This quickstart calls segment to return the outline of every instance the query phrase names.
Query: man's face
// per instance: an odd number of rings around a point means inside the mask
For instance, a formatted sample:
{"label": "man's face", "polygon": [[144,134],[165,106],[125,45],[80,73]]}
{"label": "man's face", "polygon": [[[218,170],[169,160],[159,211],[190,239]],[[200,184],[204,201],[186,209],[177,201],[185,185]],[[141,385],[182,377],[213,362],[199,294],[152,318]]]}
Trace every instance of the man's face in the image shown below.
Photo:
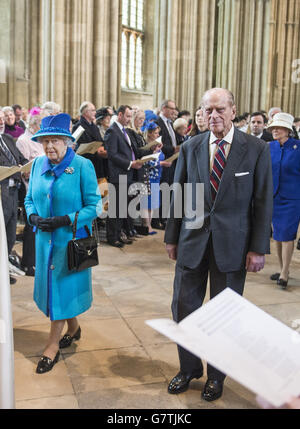
{"label": "man's face", "polygon": [[6,111],[4,115],[5,117],[5,123],[10,126],[14,125],[16,120],[15,117],[15,115],[13,111],[7,111],[7,113]]}
{"label": "man's face", "polygon": [[16,122],[19,122],[22,118],[22,110],[17,108],[15,111],[15,114]]}
{"label": "man's face", "polygon": [[85,110],[83,115],[88,122],[94,122],[96,117],[96,109],[94,105],[93,104],[89,104]]}
{"label": "man's face", "polygon": [[3,112],[1,110],[0,113],[0,134],[3,134],[5,129],[5,117]]}
{"label": "man's face", "polygon": [[235,117],[236,111],[236,107],[231,105],[229,101],[227,93],[224,91],[219,90],[217,91],[209,92],[204,99],[203,102],[204,119],[206,119],[208,124],[209,129],[213,132],[216,137],[221,138],[225,137],[231,129],[232,125],[232,121]]}
{"label": "man's face", "polygon": [[256,136],[261,134],[263,131],[265,127],[264,121],[262,116],[260,115],[256,115],[258,116],[253,116],[250,121],[250,129],[252,134]]}
{"label": "man's face", "polygon": [[124,113],[124,115],[121,111],[118,116],[118,122],[125,127],[126,127],[131,123],[132,117],[132,110],[131,110],[127,108],[126,109]]}
{"label": "man's face", "polygon": [[176,118],[178,116],[178,112],[177,112],[175,103],[171,101],[169,101],[167,106],[165,106],[162,108],[162,112],[164,116],[168,119],[174,120],[176,114]]}

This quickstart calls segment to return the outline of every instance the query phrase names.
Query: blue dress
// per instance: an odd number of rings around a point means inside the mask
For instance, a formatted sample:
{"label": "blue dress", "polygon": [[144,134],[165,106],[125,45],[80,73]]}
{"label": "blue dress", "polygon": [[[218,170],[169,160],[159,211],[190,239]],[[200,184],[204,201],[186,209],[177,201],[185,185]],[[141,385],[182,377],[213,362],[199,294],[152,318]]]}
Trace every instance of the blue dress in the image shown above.
{"label": "blue dress", "polygon": [[[28,221],[31,214],[36,214],[42,217],[60,216],[68,215],[73,223],[75,218],[76,211],[79,211],[77,237],[82,237],[85,225],[92,229],[92,220],[100,214],[102,209],[101,199],[94,168],[91,162],[85,158],[75,154],[69,147],[63,161],[53,168],[46,156],[37,157],[33,164],[30,177],[28,193],[25,199],[25,205]],[[70,319],[86,311],[91,306],[92,298],[91,270],[89,269],[77,273],[68,271],[67,254],[67,244],[72,238],[72,226],[67,226],[56,229],[53,233],[43,232],[39,228],[36,232],[36,271],[34,287],[34,300],[41,311],[52,320]]]}
{"label": "blue dress", "polygon": [[165,156],[162,151],[160,151],[159,156],[157,160],[153,160],[149,162],[149,179],[151,191],[150,195],[148,197],[148,209],[150,210],[154,210],[159,208],[160,206],[160,181],[162,173],[162,167],[160,166],[160,162],[164,160],[165,160]]}
{"label": "blue dress", "polygon": [[274,201],[272,222],[273,224],[273,238],[277,241],[292,241],[296,239],[298,229],[300,220],[300,141],[289,137],[282,147],[278,141],[272,141],[269,143],[272,162],[273,184],[273,193]]}

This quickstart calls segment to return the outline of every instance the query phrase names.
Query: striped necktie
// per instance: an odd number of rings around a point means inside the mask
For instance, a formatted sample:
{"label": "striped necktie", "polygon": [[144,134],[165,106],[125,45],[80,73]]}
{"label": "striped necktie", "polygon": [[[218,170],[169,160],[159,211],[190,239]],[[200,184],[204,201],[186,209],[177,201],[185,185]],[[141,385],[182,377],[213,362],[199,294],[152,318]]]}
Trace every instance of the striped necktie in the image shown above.
{"label": "striped necktie", "polygon": [[0,148],[9,160],[13,166],[17,165],[17,164],[16,160],[7,146],[4,141],[1,135],[0,138]]}
{"label": "striped necktie", "polygon": [[215,142],[218,146],[218,148],[215,154],[214,159],[213,167],[210,175],[211,193],[213,201],[215,200],[219,187],[222,176],[226,163],[225,147],[226,141],[222,140],[218,140]]}

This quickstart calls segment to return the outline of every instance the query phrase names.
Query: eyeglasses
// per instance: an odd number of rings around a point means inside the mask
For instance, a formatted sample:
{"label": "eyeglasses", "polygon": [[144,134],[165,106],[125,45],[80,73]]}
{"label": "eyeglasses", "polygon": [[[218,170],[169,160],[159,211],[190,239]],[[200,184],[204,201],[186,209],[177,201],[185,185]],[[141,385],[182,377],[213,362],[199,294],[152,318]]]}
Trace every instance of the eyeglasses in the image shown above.
{"label": "eyeglasses", "polygon": [[166,106],[168,109],[172,110],[176,110],[176,107],[172,108],[174,107]]}

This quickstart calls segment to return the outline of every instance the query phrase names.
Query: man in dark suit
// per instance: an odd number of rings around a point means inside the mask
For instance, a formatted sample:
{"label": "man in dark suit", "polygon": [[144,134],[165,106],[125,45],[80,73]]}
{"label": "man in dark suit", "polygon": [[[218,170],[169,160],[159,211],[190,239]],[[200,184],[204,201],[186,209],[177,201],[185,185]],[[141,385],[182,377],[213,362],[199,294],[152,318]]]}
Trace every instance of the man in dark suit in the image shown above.
{"label": "man in dark suit", "polygon": [[[162,151],[167,159],[179,151],[180,147],[177,144],[176,134],[173,128],[174,113],[176,110],[176,103],[172,100],[164,100],[161,105],[161,111],[159,117],[154,121],[159,125],[160,129],[161,140],[163,144]],[[173,163],[170,168],[163,167],[161,178],[161,183],[166,183],[171,186],[173,183],[176,163]],[[162,216],[161,209],[160,212],[160,219],[152,219],[152,226],[157,229],[164,229],[166,220]]]}
{"label": "man in dark suit", "polygon": [[273,138],[271,133],[266,130],[267,120],[263,113],[259,112],[253,112],[251,115],[250,119],[250,123],[249,123],[251,135],[252,135],[263,140],[267,142],[269,141],[273,141]]}
{"label": "man in dark suit", "polygon": [[[90,143],[96,141],[104,141],[101,137],[100,132],[98,126],[95,124],[96,112],[95,106],[90,102],[86,101],[81,104],[79,111],[80,111],[80,119],[72,128],[72,135],[81,125],[85,131],[78,140],[75,150],[76,152],[81,143]],[[83,154],[84,157],[91,160],[94,166],[97,178],[102,178],[106,177],[106,171],[103,159],[97,151],[95,154]]]}
{"label": "man in dark suit", "polygon": [[[202,305],[206,292],[208,273],[210,274],[210,297],[212,298],[228,287],[242,295],[244,287],[246,272],[257,272],[264,267],[264,255],[269,252],[269,242],[272,213],[272,194],[273,190],[271,164],[269,147],[265,142],[236,129],[232,123],[236,113],[235,99],[229,90],[214,88],[205,93],[202,100],[202,108],[209,125],[210,132],[196,136],[183,144],[177,164],[174,181],[183,187],[186,182],[195,188],[197,184],[204,184],[204,193],[203,197],[204,213],[198,213],[194,219],[189,219],[190,215],[185,212],[183,216],[175,216],[174,208],[188,196],[191,200],[189,206],[196,207],[196,197],[194,192],[182,197],[180,192],[174,191],[169,219],[166,226],[165,237],[166,248],[170,258],[177,261],[175,274],[172,310],[175,321],[179,322]],[[188,389],[190,379],[202,377],[203,369],[201,360],[179,346],[180,371],[171,381],[168,388],[168,393],[180,393]],[[206,401],[213,401],[222,395],[225,374],[208,364],[207,371],[208,377],[202,396]]]}
{"label": "man in dark suit", "polygon": [[[8,255],[10,255],[16,240],[16,231],[18,208],[18,193],[21,183],[21,174],[17,173],[1,181],[1,195],[4,218],[6,230],[8,251]],[[4,128],[4,113],[0,110],[0,166],[8,167],[26,164],[28,162],[17,148],[13,138],[7,134],[3,134]],[[10,277],[11,284],[15,283],[15,278]]]}
{"label": "man in dark suit", "polygon": [[[121,231],[123,222],[127,223],[127,232],[134,227],[128,214],[120,216],[119,205],[120,185],[126,178],[127,182],[126,195],[122,194],[122,198],[128,198],[128,188],[136,179],[135,172],[143,166],[136,161],[141,155],[139,150],[130,139],[126,131],[126,127],[131,123],[132,117],[132,110],[130,106],[122,105],[117,112],[117,119],[107,131],[104,138],[108,159],[108,182],[113,185],[116,193],[116,211],[115,216],[109,216],[107,219],[107,239],[109,244],[115,247],[123,247],[124,244],[131,244],[131,240],[121,238]],[[113,203],[112,198],[109,198],[109,205]]]}

